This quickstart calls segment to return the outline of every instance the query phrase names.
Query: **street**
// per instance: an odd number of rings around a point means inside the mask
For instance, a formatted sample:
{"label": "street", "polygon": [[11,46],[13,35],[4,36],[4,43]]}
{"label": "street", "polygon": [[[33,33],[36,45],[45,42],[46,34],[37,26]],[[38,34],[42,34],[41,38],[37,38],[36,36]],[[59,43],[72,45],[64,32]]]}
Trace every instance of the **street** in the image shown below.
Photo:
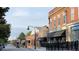
{"label": "street", "polygon": [[11,44],[6,45],[5,48],[1,51],[36,51],[34,49],[26,48],[17,48]]}

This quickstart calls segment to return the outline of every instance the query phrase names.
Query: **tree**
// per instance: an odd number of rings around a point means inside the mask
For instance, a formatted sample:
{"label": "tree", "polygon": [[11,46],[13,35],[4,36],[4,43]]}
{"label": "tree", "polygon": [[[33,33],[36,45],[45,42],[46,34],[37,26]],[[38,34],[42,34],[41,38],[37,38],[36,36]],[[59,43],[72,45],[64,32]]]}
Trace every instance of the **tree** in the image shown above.
{"label": "tree", "polygon": [[25,40],[25,34],[22,32],[21,32],[18,38],[18,39],[23,40]]}
{"label": "tree", "polygon": [[0,7],[0,24],[6,24],[7,21],[6,20],[4,17],[5,15],[6,17],[5,13],[8,12],[9,8],[8,7],[2,8],[4,7]]}
{"label": "tree", "polygon": [[31,32],[30,30],[27,34],[27,35],[31,35],[32,30]]}
{"label": "tree", "polygon": [[7,22],[5,18],[6,14],[5,16],[5,13],[8,12],[9,8],[7,7],[2,8],[4,7],[0,7],[0,43],[6,43],[8,40],[9,35],[10,37],[10,24],[7,24]]}

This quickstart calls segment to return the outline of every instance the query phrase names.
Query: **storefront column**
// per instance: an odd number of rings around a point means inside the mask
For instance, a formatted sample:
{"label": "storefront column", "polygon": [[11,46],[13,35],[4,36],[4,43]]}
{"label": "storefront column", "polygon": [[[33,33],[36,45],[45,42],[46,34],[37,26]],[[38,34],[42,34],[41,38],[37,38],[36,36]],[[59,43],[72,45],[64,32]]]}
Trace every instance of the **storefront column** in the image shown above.
{"label": "storefront column", "polygon": [[69,26],[66,31],[66,41],[70,42],[71,40],[71,27]]}
{"label": "storefront column", "polygon": [[66,42],[68,42],[68,47],[67,47],[69,51],[71,48],[71,43],[70,43],[72,39],[71,38],[71,26],[68,26],[66,32]]}

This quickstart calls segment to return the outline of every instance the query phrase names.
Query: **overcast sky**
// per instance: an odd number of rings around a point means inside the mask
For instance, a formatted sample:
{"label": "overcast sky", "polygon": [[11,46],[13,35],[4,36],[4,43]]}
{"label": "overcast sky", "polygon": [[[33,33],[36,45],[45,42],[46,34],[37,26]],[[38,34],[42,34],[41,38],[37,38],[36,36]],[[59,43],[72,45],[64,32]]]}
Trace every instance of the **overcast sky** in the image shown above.
{"label": "overcast sky", "polygon": [[52,9],[49,7],[10,7],[9,11],[6,13],[6,17],[5,17],[7,21],[7,23],[10,23],[11,25],[11,34],[10,38],[16,38],[20,33],[20,32],[24,31],[22,32],[27,32],[27,28],[26,30],[27,26],[31,25],[34,26],[39,26],[48,25],[48,12]]}

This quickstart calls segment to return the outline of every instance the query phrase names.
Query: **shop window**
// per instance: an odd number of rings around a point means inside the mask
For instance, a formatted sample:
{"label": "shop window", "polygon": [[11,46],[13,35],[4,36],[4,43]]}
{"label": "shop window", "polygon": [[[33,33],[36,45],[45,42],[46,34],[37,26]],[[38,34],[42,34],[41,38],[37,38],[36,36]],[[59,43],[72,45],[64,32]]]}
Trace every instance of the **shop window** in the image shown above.
{"label": "shop window", "polygon": [[79,40],[79,26],[74,26],[76,27],[72,27],[72,40],[74,41]]}
{"label": "shop window", "polygon": [[79,30],[73,30],[72,35],[72,37],[73,41],[79,40]]}
{"label": "shop window", "polygon": [[74,20],[74,8],[72,6],[71,11],[71,21]]}

